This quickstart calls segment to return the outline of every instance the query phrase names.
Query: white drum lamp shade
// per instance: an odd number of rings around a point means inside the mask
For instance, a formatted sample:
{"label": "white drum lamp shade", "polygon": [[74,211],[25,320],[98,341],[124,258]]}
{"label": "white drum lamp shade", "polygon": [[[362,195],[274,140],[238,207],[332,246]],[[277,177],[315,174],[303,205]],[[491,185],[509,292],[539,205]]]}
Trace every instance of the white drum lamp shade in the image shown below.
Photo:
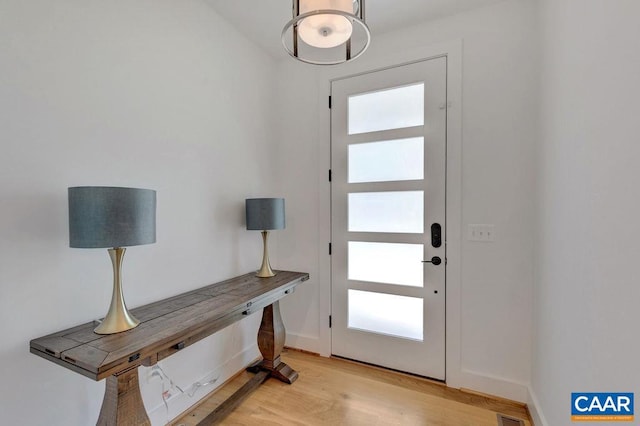
{"label": "white drum lamp shade", "polygon": [[[318,14],[303,19],[298,25],[298,30],[300,37],[303,41],[311,46],[322,48],[332,48],[344,43],[350,38],[353,31],[353,27],[350,21],[344,16],[329,14]],[[353,4],[352,0],[300,0],[300,14],[311,12],[315,10],[326,10],[326,9],[339,10],[353,15]]]}

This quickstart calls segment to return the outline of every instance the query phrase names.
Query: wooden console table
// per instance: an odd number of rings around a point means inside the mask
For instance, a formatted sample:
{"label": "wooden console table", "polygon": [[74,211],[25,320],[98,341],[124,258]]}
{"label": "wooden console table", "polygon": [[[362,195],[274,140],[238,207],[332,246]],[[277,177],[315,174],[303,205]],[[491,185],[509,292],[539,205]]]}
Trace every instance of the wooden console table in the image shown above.
{"label": "wooden console table", "polygon": [[273,377],[291,384],[297,377],[297,373],[279,359],[285,340],[285,329],[280,315],[279,300],[292,292],[298,284],[309,279],[309,273],[278,271],[276,276],[269,278],[257,278],[253,273],[247,274],[134,309],[133,313],[141,322],[139,326],[129,331],[110,335],[99,335],[94,333],[95,323],[89,323],[32,340],[29,347],[32,353],[97,381],[106,378],[106,390],[97,425],[151,425],[145,410],[139,388],[138,369],[139,365],[150,366],[192,344],[263,308],[263,317],[258,333],[258,346],[263,358],[256,368],[262,371],[261,378]]}

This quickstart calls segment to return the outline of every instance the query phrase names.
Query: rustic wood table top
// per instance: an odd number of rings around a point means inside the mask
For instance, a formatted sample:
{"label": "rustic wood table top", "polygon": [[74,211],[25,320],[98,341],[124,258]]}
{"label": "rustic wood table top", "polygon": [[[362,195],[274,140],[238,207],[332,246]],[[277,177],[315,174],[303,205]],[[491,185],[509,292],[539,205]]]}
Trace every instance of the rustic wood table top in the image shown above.
{"label": "rustic wood table top", "polygon": [[91,322],[35,339],[30,342],[30,352],[97,381],[142,365],[149,366],[198,341],[258,310],[270,305],[293,291],[298,284],[309,279],[309,273],[277,271],[277,275],[270,278],[259,278],[252,273],[233,278],[131,310],[141,322],[136,328],[125,332],[109,335],[99,335],[93,332],[97,323]]}

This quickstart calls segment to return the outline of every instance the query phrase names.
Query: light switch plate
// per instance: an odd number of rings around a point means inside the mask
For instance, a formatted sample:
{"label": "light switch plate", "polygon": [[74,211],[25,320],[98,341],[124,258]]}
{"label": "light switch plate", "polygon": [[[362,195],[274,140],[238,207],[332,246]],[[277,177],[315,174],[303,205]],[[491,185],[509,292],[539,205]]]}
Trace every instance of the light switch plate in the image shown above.
{"label": "light switch plate", "polygon": [[468,224],[468,240],[478,242],[495,242],[495,225],[489,224]]}

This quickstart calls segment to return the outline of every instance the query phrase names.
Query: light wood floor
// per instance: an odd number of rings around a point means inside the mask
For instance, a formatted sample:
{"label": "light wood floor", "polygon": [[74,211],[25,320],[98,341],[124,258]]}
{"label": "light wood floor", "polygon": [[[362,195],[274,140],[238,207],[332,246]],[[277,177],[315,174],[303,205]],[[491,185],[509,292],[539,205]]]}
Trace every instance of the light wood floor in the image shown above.
{"label": "light wood floor", "polygon": [[[294,384],[288,385],[273,379],[269,379],[228,416],[221,424],[226,425],[328,425],[362,425],[497,426],[496,412],[525,420],[525,426],[532,426],[525,406],[516,403],[451,389],[439,383],[339,359],[330,359],[291,350],[282,354],[283,361],[299,372],[299,378]],[[242,373],[180,418],[175,420],[172,425],[194,426],[228,396],[241,386],[253,375]]]}

